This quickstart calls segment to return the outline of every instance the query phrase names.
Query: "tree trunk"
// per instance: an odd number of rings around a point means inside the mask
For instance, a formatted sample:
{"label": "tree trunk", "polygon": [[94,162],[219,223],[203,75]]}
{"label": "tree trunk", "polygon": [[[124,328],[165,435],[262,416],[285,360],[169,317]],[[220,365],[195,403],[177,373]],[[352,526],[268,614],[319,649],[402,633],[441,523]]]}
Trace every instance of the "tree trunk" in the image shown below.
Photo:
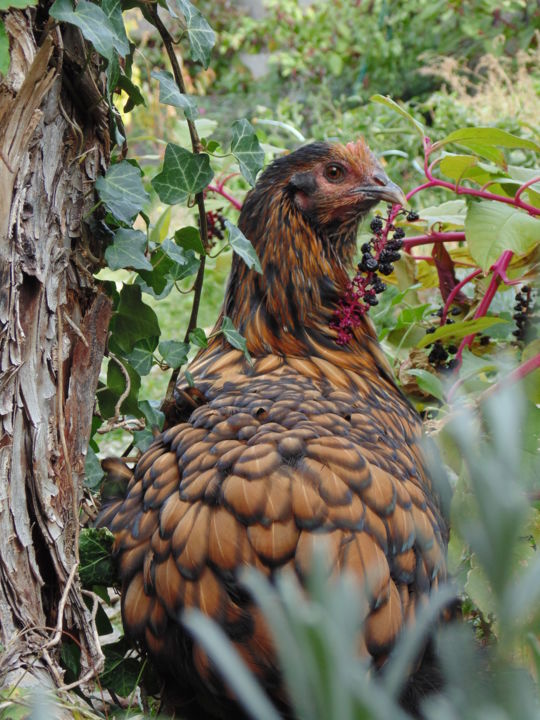
{"label": "tree trunk", "polygon": [[75,27],[54,25],[43,4],[36,8],[6,13],[4,21],[9,35],[12,59],[9,74],[0,85],[0,364],[0,598],[0,687],[16,683],[62,686],[63,673],[58,660],[63,629],[81,648],[81,679],[88,678],[102,666],[102,657],[91,614],[86,606],[76,570],[78,561],[79,507],[82,494],[86,450],[90,431],[93,405],[111,309],[108,299],[97,290],[91,273],[100,244],[84,219],[95,203],[93,183],[109,162],[108,109],[99,86],[98,61]]}

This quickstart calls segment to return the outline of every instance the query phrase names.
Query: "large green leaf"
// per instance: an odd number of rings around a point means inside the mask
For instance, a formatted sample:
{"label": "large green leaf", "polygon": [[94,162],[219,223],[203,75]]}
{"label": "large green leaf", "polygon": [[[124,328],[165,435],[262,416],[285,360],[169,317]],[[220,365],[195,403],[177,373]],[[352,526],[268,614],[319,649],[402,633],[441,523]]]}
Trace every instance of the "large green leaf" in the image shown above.
{"label": "large green leaf", "polygon": [[425,370],[416,368],[407,370],[407,374],[411,375],[416,377],[419,388],[441,401],[444,401],[444,390],[443,385],[439,377]]}
{"label": "large green leaf", "polygon": [[243,175],[252,186],[255,185],[256,177],[264,162],[264,152],[259,142],[256,134],[251,124],[246,119],[242,119],[235,122],[232,126],[232,132],[231,151],[239,162],[240,169]]}
{"label": "large green leaf", "polygon": [[110,23],[125,52],[123,56],[129,52],[129,41],[126,32],[122,12],[122,0],[101,0],[100,5]]}
{"label": "large green leaf", "polygon": [[131,229],[121,228],[115,234],[113,243],[105,250],[105,258],[110,269],[114,270],[125,268],[148,270],[152,270],[152,265],[145,255],[147,247],[147,240],[145,234],[140,231]]}
{"label": "large green leaf", "polygon": [[262,268],[257,254],[250,241],[245,236],[238,227],[234,225],[228,220],[225,221],[225,226],[228,232],[228,239],[233,251],[239,255],[249,267],[254,269],[258,272],[262,274]]}
{"label": "large green leaf", "polygon": [[440,205],[423,208],[420,212],[421,220],[426,222],[428,229],[431,229],[434,225],[438,224],[446,226],[459,227],[463,227],[466,215],[466,202],[461,199],[457,199],[442,203]]}
{"label": "large green leaf", "polygon": [[105,665],[103,670],[99,677],[101,686],[111,690],[121,697],[128,697],[135,688],[142,674],[142,666],[140,661],[132,657],[125,657],[131,648],[126,640],[123,638],[114,644],[104,645],[102,649],[105,656]]}
{"label": "large green leaf", "polygon": [[447,177],[457,182],[461,180],[469,169],[477,164],[479,161],[478,157],[470,155],[445,154],[440,161],[439,164],[440,171]]}
{"label": "large green leaf", "polygon": [[110,167],[105,176],[98,178],[95,185],[101,199],[113,215],[119,220],[127,224],[131,224],[136,215],[141,211],[149,196],[143,186],[141,176],[141,170],[127,161],[123,161]]}
{"label": "large green leaf", "polygon": [[382,104],[387,106],[406,119],[409,124],[419,133],[422,138],[425,136],[424,128],[422,124],[415,119],[405,110],[402,107],[389,97],[377,94],[370,97],[370,101]]}
{"label": "large green leaf", "polygon": [[507,322],[503,318],[490,316],[486,316],[477,319],[441,326],[435,332],[424,335],[422,339],[417,344],[417,348],[422,348],[431,344],[437,340],[458,339],[480,332],[493,325],[500,323]]}
{"label": "large green leaf", "polygon": [[181,108],[184,112],[185,117],[190,120],[194,120],[199,115],[197,107],[193,99],[188,95],[181,93],[173,77],[170,73],[163,71],[152,71],[151,76],[159,81],[160,89],[159,102]]}
{"label": "large green leaf", "polygon": [[204,249],[198,228],[191,226],[187,226],[175,232],[174,238],[177,245],[178,245],[185,250],[193,250],[199,254],[204,254]]}
{"label": "large green leaf", "polygon": [[167,0],[167,6],[171,14],[175,17],[183,16],[185,22],[191,49],[192,58],[196,61],[200,62],[206,69],[209,63],[211,52],[216,40],[215,33],[199,10],[188,0]]}
{"label": "large green leaf", "polygon": [[86,0],[80,0],[74,10],[70,0],[56,0],[49,10],[50,15],[57,20],[75,25],[80,29],[85,39],[90,42],[98,53],[110,61],[116,51],[123,58],[129,53],[129,46],[124,30],[123,37],[119,35],[115,26],[105,12],[97,5]]}
{"label": "large green leaf", "polygon": [[465,223],[465,233],[470,253],[473,258],[484,271],[488,270],[504,250],[509,250],[519,255],[525,254],[529,252],[540,243],[540,220],[536,219],[524,212],[509,205],[491,201],[483,201],[470,203]]}
{"label": "large green leaf", "polygon": [[209,157],[206,153],[195,154],[175,144],[169,143],[166,148],[162,171],[152,179],[152,184],[161,201],[171,205],[183,202],[191,195],[201,191],[211,182],[213,175],[213,171],[210,166]]}
{"label": "large green leaf", "polygon": [[507,148],[521,148],[534,150],[540,153],[540,146],[536,142],[513,135],[501,129],[489,127],[471,127],[457,130],[451,133],[445,138],[434,144],[434,150],[450,143],[455,143],[469,148],[476,152],[480,147],[481,149],[502,147]]}

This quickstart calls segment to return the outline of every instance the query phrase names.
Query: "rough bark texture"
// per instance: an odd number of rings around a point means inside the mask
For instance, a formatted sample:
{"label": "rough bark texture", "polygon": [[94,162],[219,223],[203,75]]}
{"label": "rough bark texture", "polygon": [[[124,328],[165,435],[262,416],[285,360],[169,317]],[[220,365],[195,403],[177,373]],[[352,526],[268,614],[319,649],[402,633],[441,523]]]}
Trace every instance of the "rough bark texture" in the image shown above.
{"label": "rough bark texture", "polygon": [[62,627],[81,647],[81,675],[88,677],[103,664],[100,648],[75,570],[78,560],[78,514],[93,404],[110,314],[110,302],[96,290],[91,273],[99,244],[83,220],[95,202],[93,182],[107,166],[109,154],[107,111],[99,86],[98,59],[91,55],[76,28],[54,26],[44,6],[9,13],[3,17],[10,39],[12,62],[10,72],[0,85],[0,538],[0,642],[4,649],[0,659],[0,684],[45,682],[62,685],[63,677],[58,658]]}

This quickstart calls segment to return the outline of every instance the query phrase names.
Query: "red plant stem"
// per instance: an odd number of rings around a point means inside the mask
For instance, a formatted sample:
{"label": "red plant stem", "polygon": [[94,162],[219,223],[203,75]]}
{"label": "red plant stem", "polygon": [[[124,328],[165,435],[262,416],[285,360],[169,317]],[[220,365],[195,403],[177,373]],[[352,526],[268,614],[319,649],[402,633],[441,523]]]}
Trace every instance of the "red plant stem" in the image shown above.
{"label": "red plant stem", "polygon": [[439,242],[457,242],[465,240],[465,232],[450,232],[446,233],[440,232],[435,232],[424,235],[412,236],[403,239],[403,247],[407,252],[411,247]]}
{"label": "red plant stem", "polygon": [[456,284],[449,294],[443,308],[443,313],[441,317],[441,325],[444,325],[446,322],[448,311],[451,305],[455,298],[462,288],[482,272],[481,268],[477,268],[471,273],[458,283]]}
{"label": "red plant stem", "polygon": [[540,176],[532,179],[528,181],[520,186],[515,194],[514,199],[518,201],[520,197],[523,192],[532,185],[540,182]]}
{"label": "red plant stem", "polygon": [[[502,278],[502,273],[505,273],[513,256],[513,251],[505,250],[497,261],[492,267],[493,275],[489,285],[474,315],[474,320],[485,316],[488,310]],[[461,363],[461,359],[464,348],[471,346],[476,332],[465,337],[461,342],[456,355],[459,364]]]}
{"label": "red plant stem", "polygon": [[482,398],[483,398],[505,387],[521,380],[529,374],[540,367],[540,353],[538,353],[517,367],[505,377],[491,387],[482,394]]}
{"label": "red plant stem", "polygon": [[218,194],[225,198],[236,210],[241,210],[242,204],[225,190],[223,188],[221,184],[217,186],[213,185],[208,185],[207,191],[213,192]]}

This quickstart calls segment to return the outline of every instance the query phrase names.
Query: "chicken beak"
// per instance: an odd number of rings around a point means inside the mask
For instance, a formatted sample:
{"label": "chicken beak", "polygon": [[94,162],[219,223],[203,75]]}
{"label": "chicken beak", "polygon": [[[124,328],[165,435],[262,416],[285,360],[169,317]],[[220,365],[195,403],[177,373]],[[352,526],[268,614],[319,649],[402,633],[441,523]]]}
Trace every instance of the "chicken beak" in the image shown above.
{"label": "chicken beak", "polygon": [[367,198],[370,198],[377,202],[384,201],[393,204],[404,206],[408,204],[407,198],[399,186],[385,177],[384,185],[380,183],[360,186],[355,189],[355,193],[362,194]]}

